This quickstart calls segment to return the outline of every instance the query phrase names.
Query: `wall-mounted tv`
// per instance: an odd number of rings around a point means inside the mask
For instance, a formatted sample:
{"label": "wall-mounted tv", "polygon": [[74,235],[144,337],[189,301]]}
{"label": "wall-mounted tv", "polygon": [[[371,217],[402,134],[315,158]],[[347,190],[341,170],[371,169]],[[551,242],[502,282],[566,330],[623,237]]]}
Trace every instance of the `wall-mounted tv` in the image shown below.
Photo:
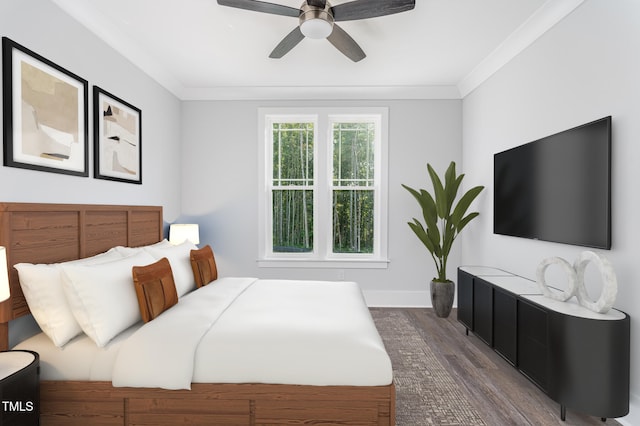
{"label": "wall-mounted tv", "polygon": [[494,155],[494,233],[499,234],[604,249],[611,249],[611,117],[607,117],[498,153]]}

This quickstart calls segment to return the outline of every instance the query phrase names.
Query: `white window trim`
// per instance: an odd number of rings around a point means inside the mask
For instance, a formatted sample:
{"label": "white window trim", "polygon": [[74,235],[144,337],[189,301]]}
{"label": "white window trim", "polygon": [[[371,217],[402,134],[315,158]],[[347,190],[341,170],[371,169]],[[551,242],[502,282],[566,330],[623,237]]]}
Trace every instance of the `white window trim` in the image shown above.
{"label": "white window trim", "polygon": [[[319,108],[258,108],[258,130],[259,158],[258,165],[259,187],[258,205],[259,217],[259,244],[258,267],[295,268],[352,268],[379,269],[388,267],[388,133],[388,107],[363,107],[335,108],[321,107]],[[330,189],[329,182],[319,178],[317,171],[324,170],[326,176],[331,176],[333,166],[330,162],[332,146],[325,143],[332,138],[329,122],[331,116],[359,116],[368,115],[380,117],[380,155],[376,156],[376,170],[381,172],[377,180],[376,201],[379,208],[378,213],[375,217],[375,226],[378,230],[374,254],[335,254],[330,252],[331,242],[331,234],[322,239],[318,230],[331,229],[326,223],[317,223],[321,220],[330,220],[331,214],[320,215],[320,220],[314,220],[314,238],[318,238],[312,253],[272,253],[269,247],[272,242],[268,232],[272,218],[272,211],[270,203],[270,184],[266,178],[266,173],[272,166],[269,156],[270,149],[267,143],[270,137],[267,125],[270,121],[270,117],[282,115],[304,119],[315,117],[317,121],[314,138],[314,209],[330,209]]]}

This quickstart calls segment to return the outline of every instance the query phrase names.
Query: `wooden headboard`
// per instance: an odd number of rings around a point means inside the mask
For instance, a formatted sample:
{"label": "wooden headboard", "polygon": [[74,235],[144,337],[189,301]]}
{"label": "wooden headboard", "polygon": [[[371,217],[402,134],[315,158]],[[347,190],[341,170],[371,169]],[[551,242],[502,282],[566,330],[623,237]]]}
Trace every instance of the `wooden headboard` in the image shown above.
{"label": "wooden headboard", "polygon": [[17,271],[12,266],[20,262],[36,263],[54,263],[88,257],[105,251],[115,246],[140,246],[157,242],[163,238],[163,219],[161,206],[91,205],[74,204],[0,203],[0,246],[6,247],[9,272],[11,295],[7,301],[0,303],[0,350],[8,350],[8,322],[30,312],[20,286]]}

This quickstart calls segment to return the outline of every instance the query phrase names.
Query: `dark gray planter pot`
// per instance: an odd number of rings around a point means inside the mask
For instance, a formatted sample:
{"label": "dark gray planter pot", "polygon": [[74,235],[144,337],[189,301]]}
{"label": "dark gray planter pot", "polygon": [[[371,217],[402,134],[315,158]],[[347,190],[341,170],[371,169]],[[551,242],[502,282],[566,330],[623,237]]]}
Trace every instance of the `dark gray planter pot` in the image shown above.
{"label": "dark gray planter pot", "polygon": [[430,290],[432,305],[437,316],[441,318],[445,318],[449,316],[452,308],[455,292],[455,283],[451,281],[444,282],[432,281],[430,283]]}

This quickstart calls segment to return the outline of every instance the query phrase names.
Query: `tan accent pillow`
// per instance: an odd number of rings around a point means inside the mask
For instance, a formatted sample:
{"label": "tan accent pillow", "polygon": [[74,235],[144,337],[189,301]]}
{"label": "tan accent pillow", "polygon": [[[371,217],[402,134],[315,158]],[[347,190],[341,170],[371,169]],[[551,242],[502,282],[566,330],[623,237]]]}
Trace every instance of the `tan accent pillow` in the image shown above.
{"label": "tan accent pillow", "polygon": [[195,281],[198,288],[208,284],[217,279],[217,269],[213,252],[210,246],[208,245],[200,249],[190,251],[190,259]]}
{"label": "tan accent pillow", "polygon": [[134,266],[132,269],[134,284],[141,315],[144,322],[149,322],[174,305],[178,302],[178,298],[175,284],[170,264],[167,258],[163,258],[156,262],[146,266]]}

